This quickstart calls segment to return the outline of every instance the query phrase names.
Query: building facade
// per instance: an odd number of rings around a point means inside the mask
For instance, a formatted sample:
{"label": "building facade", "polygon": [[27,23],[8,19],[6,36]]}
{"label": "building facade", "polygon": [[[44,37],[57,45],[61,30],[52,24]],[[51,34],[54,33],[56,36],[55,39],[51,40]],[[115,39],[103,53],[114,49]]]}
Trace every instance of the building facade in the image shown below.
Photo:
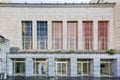
{"label": "building facade", "polygon": [[[120,48],[119,27],[120,19],[118,12],[120,12],[120,8],[119,3],[89,3],[85,4],[81,3],[43,3],[37,4],[31,3],[33,4],[25,3],[0,3],[0,34],[10,40],[10,50],[7,56],[7,68],[6,72],[8,76],[70,76],[74,77],[81,76],[106,77],[120,77],[120,61],[119,46]],[[110,50],[115,48],[116,52],[113,56],[106,53],[106,50]]]}

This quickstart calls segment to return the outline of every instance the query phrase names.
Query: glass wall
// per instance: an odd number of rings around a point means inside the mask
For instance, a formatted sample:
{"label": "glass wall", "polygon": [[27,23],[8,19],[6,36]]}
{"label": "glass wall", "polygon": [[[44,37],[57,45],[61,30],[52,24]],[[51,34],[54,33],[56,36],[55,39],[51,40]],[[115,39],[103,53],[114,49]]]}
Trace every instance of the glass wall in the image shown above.
{"label": "glass wall", "polygon": [[52,21],[52,49],[57,50],[59,50],[63,49],[63,25],[62,21]]}
{"label": "glass wall", "polygon": [[90,74],[90,60],[84,59],[78,59],[77,62],[77,74],[80,76],[89,76]]}
{"label": "glass wall", "polygon": [[67,24],[67,49],[70,50],[76,50],[78,45],[77,46],[78,42],[78,25],[77,21],[68,21]]}
{"label": "glass wall", "polygon": [[23,45],[23,49],[32,49],[32,21],[22,21],[22,37]]}
{"label": "glass wall", "polygon": [[48,48],[48,39],[47,28],[48,30],[47,25],[47,21],[37,21],[37,49],[43,49],[43,50]]}
{"label": "glass wall", "polygon": [[33,70],[34,68],[33,73],[35,76],[47,76],[48,74],[48,60],[46,59],[40,59],[36,58],[38,59],[34,58],[33,61],[34,61],[33,66]]}
{"label": "glass wall", "polygon": [[93,22],[91,21],[83,21],[83,35],[84,45],[84,49],[87,50],[92,50],[93,48]]}
{"label": "glass wall", "polygon": [[99,21],[98,24],[98,49],[101,50],[106,50],[108,45],[108,21]]}
{"label": "glass wall", "polygon": [[12,59],[12,69],[13,67],[12,71],[14,76],[24,76],[25,74],[25,59]]}
{"label": "glass wall", "polygon": [[101,60],[100,67],[101,76],[112,76],[113,75],[112,68],[112,60]]}

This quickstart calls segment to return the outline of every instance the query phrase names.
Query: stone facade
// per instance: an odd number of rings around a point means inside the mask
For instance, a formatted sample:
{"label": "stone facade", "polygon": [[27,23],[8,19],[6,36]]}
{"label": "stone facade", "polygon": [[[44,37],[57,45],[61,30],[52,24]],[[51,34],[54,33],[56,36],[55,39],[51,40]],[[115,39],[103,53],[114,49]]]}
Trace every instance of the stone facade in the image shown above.
{"label": "stone facade", "polygon": [[[70,76],[74,77],[81,76],[85,76],[102,77],[107,75],[105,74],[110,74],[107,77],[120,77],[120,56],[119,52],[113,55],[106,54],[105,51],[102,51],[98,50],[98,21],[107,21],[109,22],[108,35],[108,49],[112,49],[119,50],[120,45],[119,42],[120,41],[119,34],[119,24],[120,20],[119,13],[119,3],[115,4],[116,3],[109,3],[105,4],[97,3],[79,4],[75,3],[68,3],[63,4],[59,3],[54,4],[50,3],[46,4],[40,3],[42,4],[37,4],[19,3],[21,4],[13,3],[0,3],[0,34],[6,37],[6,38],[10,40],[10,48],[11,50],[9,51],[9,40],[8,43],[4,45],[2,43],[2,50],[4,50],[0,53],[5,53],[3,57],[4,57],[2,68],[3,72],[7,73],[8,76],[42,76],[41,73],[45,74],[44,76]],[[72,52],[72,53],[68,50],[67,49],[67,21],[77,21],[78,23],[78,49]],[[37,21],[47,21],[48,23],[48,48],[47,50],[43,50],[37,49]],[[53,50],[52,47],[52,21],[62,21],[63,23],[63,46],[62,44],[63,49],[61,50]],[[92,21],[93,23],[93,50],[89,51],[84,50],[83,41],[84,43],[83,36],[82,21]],[[22,21],[32,21],[32,30],[33,34],[32,39],[33,45],[33,49],[23,49],[22,36]],[[104,71],[104,67],[109,64],[109,73],[105,73]],[[84,68],[88,69],[87,73],[84,73],[83,67]],[[82,67],[82,69],[78,70],[78,65]],[[6,55],[7,52],[9,52],[7,56]],[[61,66],[60,71],[59,70],[59,66],[60,68]],[[87,67],[85,66],[83,65],[87,65]],[[47,66],[46,68],[43,66]],[[81,73],[82,71],[82,75],[80,75]],[[101,74],[103,73],[104,75]]]}
{"label": "stone facade", "polygon": [[120,44],[119,45],[120,41],[120,37],[119,35],[120,33],[120,28],[119,30],[120,26],[119,23],[120,25],[120,19],[119,15],[120,17],[119,11],[120,13],[120,2],[118,2],[115,7],[114,10],[114,17],[115,21],[114,32],[114,39],[115,43],[114,47],[118,50],[119,50]]}
{"label": "stone facade", "polygon": [[[24,21],[32,21],[33,29],[33,49],[37,49],[37,38],[36,33],[37,29],[36,25],[37,25],[36,21],[48,21],[48,26],[49,24],[48,31],[48,50],[52,50],[52,45],[51,47],[52,41],[52,26],[51,22],[54,21],[63,21],[63,27],[66,27],[67,23],[67,21],[78,21],[78,26],[79,32],[78,30],[79,35],[78,40],[78,48],[79,50],[83,50],[82,44],[83,46],[82,34],[83,36],[82,29],[82,21],[91,21],[95,22],[92,24],[96,27],[94,27],[94,31],[96,31],[93,35],[95,36],[93,42],[94,40],[94,44],[93,49],[96,50],[98,49],[97,34],[95,33],[99,30],[97,30],[98,21],[109,21],[109,44],[108,49],[114,48],[113,45],[114,44],[113,37],[114,15],[114,4],[70,4],[66,5],[66,4],[61,5],[61,4],[56,5],[52,5],[48,4],[49,5],[39,4],[41,5],[33,4],[34,5],[27,4],[29,5],[23,4],[1,4],[0,23],[1,28],[0,30],[0,34],[1,34],[11,41],[11,43],[10,47],[13,48],[17,48],[22,49],[22,27],[21,22]],[[65,28],[62,29],[64,29],[63,36],[63,50],[66,50],[66,46],[65,48],[67,41],[66,37],[67,32]],[[9,20],[9,23],[8,21],[6,25],[6,20]],[[7,32],[7,33],[5,32],[6,30]],[[72,13],[71,11],[72,8]],[[14,34],[15,33],[17,34]]]}
{"label": "stone facade", "polygon": [[[111,69],[114,70],[113,73],[114,74],[113,77],[120,77],[120,72],[119,67],[120,61],[119,59],[120,55],[118,54],[111,56],[113,55],[105,54],[83,54],[79,53],[75,54],[59,54],[55,53],[51,54],[49,53],[43,54],[45,53],[41,54],[23,53],[19,54],[21,53],[17,54],[19,53],[15,53],[13,54],[8,54],[8,65],[7,67],[8,71],[8,75],[10,76],[14,75],[12,73],[12,65],[11,65],[12,63],[11,58],[25,58],[26,62],[25,60],[26,64],[26,71],[25,75],[28,76],[34,76],[33,71],[33,58],[44,58],[48,59],[48,72],[47,76],[56,76],[55,73],[55,59],[58,58],[65,58],[70,59],[70,63],[71,65],[70,70],[70,74],[66,76],[76,77],[80,75],[77,74],[77,59],[89,59],[91,60],[90,64],[91,62],[90,66],[91,64],[91,68],[90,70],[91,72],[89,76],[98,77],[102,77],[100,73],[100,65],[101,59],[109,59],[117,61],[118,62],[113,62],[113,64],[117,64]],[[109,77],[108,75],[107,77]]]}

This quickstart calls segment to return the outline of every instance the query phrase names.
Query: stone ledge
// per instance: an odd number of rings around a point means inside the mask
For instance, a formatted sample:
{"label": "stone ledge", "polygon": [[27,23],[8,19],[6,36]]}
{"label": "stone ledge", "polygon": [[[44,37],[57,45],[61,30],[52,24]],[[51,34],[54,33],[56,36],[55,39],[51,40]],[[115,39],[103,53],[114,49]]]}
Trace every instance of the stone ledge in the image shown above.
{"label": "stone ledge", "polygon": [[16,8],[14,7],[27,8],[94,8],[99,7],[103,8],[110,7],[108,8],[113,7],[114,7],[116,3],[0,3],[0,7],[12,7]]}

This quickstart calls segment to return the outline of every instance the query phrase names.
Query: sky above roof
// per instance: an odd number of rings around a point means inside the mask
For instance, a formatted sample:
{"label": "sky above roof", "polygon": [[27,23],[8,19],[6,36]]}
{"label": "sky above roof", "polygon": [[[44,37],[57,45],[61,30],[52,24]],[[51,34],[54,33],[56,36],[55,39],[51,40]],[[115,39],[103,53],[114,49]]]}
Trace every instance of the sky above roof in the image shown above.
{"label": "sky above roof", "polygon": [[13,3],[42,3],[40,2],[45,3],[81,3],[81,2],[85,3],[89,3],[91,1],[89,0],[12,0]]}

